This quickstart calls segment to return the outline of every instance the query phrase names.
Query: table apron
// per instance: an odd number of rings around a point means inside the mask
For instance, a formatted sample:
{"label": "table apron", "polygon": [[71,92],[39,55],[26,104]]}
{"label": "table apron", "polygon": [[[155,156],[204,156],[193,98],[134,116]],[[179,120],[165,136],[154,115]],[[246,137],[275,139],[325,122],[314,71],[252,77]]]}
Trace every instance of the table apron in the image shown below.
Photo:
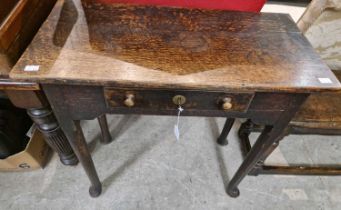
{"label": "table apron", "polygon": [[[75,120],[88,120],[93,119],[105,113],[118,114],[131,114],[154,115],[166,115],[177,116],[177,108],[175,105],[173,109],[161,109],[163,108],[153,109],[140,107],[136,108],[122,107],[113,107],[107,104],[107,99],[104,94],[105,87],[99,86],[62,85],[42,84],[43,88],[47,94],[58,100],[58,103],[62,109],[69,113],[71,118]],[[181,115],[186,116],[221,117],[246,118],[250,118],[259,123],[271,124],[276,121],[280,114],[294,106],[298,93],[272,93],[256,92],[246,110],[240,111],[226,111],[218,109],[186,109]],[[211,94],[210,91],[201,90],[200,93],[205,95],[205,93]],[[229,91],[222,91],[223,95]],[[242,90],[240,94],[245,94]],[[187,91],[185,90],[176,90],[179,91]],[[235,92],[232,94],[239,94]]]}

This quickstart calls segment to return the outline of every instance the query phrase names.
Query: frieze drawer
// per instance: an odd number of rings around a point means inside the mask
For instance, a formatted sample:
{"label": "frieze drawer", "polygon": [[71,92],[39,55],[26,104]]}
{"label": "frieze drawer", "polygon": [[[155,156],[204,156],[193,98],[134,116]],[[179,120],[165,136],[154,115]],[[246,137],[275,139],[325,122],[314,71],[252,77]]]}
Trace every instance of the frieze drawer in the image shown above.
{"label": "frieze drawer", "polygon": [[112,108],[120,108],[158,110],[174,110],[180,105],[187,110],[220,110],[228,112],[246,112],[255,93],[244,93],[214,92],[206,91],[208,92],[184,90],[176,91],[178,90],[152,90],[130,89],[104,88],[104,94],[108,106]]}

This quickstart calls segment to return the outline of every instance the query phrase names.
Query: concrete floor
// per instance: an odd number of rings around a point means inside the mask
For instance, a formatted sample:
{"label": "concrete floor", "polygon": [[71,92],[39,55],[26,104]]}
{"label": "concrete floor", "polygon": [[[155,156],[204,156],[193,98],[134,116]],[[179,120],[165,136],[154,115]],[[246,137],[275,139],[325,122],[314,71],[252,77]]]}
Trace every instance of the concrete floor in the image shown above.
{"label": "concrete floor", "polygon": [[[94,199],[88,196],[89,182],[81,166],[66,167],[61,164],[55,153],[45,169],[22,173],[0,173],[0,209],[79,209],[83,210],[90,209],[163,209],[193,209],[197,210],[222,209],[310,209],[341,209],[341,177],[261,175],[257,177],[247,176],[240,185],[241,196],[237,198],[231,198],[226,195],[225,190],[226,185],[242,162],[242,157],[236,133],[240,123],[236,123],[229,137],[229,145],[224,147],[218,146],[215,141],[224,123],[224,118],[200,118],[192,117],[180,118],[181,140],[176,142],[172,129],[177,118],[171,117],[141,116],[128,116],[112,115],[108,116],[111,132],[115,141],[106,146],[98,145],[99,129],[96,121],[87,121],[82,124],[87,139],[92,150],[93,158],[103,185],[103,194],[98,198]],[[340,162],[341,156],[341,138],[312,135],[298,136],[292,135],[286,138],[266,163],[279,163],[283,165],[290,163],[331,164]],[[295,21],[299,18],[303,11],[303,7],[266,4],[263,11],[269,12],[279,12],[290,13]],[[256,138],[257,134],[253,134],[251,138]]]}
{"label": "concrete floor", "polygon": [[[180,142],[176,141],[173,132],[173,127],[176,117],[138,116],[128,116],[112,115],[108,116],[111,132],[115,139],[111,144],[104,146],[97,143],[99,138],[99,129],[96,121],[87,121],[82,124],[87,139],[92,149],[93,158],[103,185],[103,192],[101,196],[95,199],[88,196],[89,182],[80,165],[73,167],[65,167],[59,161],[55,154],[45,169],[22,173],[0,173],[0,209],[133,209],[204,209],[309,209],[340,209],[341,203],[341,177],[261,175],[257,177],[247,176],[240,185],[241,196],[237,198],[230,198],[225,193],[225,187],[239,166],[242,160],[239,143],[236,135],[239,122],[236,123],[229,137],[230,142],[228,146],[222,147],[217,145],[215,141],[224,123],[224,118],[211,118],[185,117],[180,120],[181,137]],[[340,159],[341,137],[303,136],[292,136],[286,138],[268,162],[280,162],[281,164],[306,162],[307,163],[337,163]],[[254,134],[252,139],[258,135]]]}

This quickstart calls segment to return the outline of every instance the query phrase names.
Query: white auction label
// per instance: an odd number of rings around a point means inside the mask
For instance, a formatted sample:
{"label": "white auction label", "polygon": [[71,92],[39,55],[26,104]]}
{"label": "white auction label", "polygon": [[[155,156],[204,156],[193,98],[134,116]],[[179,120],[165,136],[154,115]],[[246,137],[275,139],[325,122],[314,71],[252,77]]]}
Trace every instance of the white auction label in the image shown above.
{"label": "white auction label", "polygon": [[329,84],[333,83],[330,78],[318,78],[319,82],[323,84]]}
{"label": "white auction label", "polygon": [[24,69],[24,71],[29,71],[30,72],[35,71],[39,71],[40,66],[38,65],[26,65]]}

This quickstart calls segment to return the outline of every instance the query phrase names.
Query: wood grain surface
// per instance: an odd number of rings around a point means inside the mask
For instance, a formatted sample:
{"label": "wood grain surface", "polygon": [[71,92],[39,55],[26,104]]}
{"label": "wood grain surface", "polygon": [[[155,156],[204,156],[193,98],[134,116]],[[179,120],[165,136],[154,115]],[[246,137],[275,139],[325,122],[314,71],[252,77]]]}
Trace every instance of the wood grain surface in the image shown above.
{"label": "wood grain surface", "polygon": [[[341,91],[336,93],[318,93],[312,94],[302,106],[291,123],[291,126],[298,126],[310,128],[329,129],[341,129]],[[338,79],[341,80],[341,71],[334,71]]]}
{"label": "wood grain surface", "polygon": [[[312,47],[300,32],[288,15],[282,14],[249,13],[241,12],[138,6],[95,4],[91,1],[69,0],[59,0],[48,18],[33,41],[10,74],[12,78],[21,80],[48,83],[144,87],[220,90],[225,90],[306,92],[340,90],[340,84],[334,75],[314,51]],[[24,71],[26,65],[40,65],[39,71],[33,72]],[[332,83],[321,83],[318,78],[329,78]]]}

